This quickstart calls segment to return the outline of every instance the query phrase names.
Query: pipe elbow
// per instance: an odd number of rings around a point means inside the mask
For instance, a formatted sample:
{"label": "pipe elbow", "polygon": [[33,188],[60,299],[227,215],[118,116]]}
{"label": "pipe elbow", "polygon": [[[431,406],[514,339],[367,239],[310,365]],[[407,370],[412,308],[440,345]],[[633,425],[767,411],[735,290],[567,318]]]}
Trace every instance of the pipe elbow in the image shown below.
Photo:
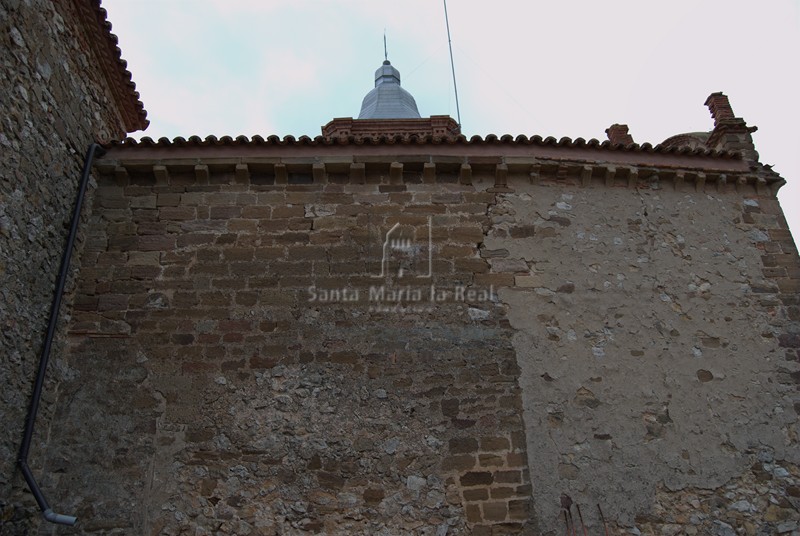
{"label": "pipe elbow", "polygon": [[48,508],[42,512],[44,519],[50,522],[58,524],[73,526],[77,523],[77,517],[66,515],[54,513],[52,509]]}

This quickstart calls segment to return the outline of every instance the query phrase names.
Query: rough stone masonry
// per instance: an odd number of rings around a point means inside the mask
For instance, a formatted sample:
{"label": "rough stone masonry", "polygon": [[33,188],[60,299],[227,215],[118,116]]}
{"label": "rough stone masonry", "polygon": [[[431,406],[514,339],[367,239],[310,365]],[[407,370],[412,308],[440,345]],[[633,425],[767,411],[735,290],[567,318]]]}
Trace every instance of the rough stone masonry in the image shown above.
{"label": "rough stone masonry", "polygon": [[[15,466],[27,409],[54,288],[86,147],[94,141],[111,141],[146,125],[143,115],[130,122],[125,118],[126,105],[119,106],[113,88],[124,84],[99,68],[114,52],[115,44],[92,38],[105,33],[88,2],[32,1],[5,1],[0,4],[0,191],[0,399],[0,533],[25,533],[29,524],[39,516],[35,505],[15,491],[25,484]],[[30,460],[32,468],[38,469],[47,435],[51,405],[57,389],[64,353],[55,351]]]}
{"label": "rough stone masonry", "polygon": [[69,379],[63,381],[47,469],[58,501],[79,515],[83,532],[287,534],[559,534],[564,528],[559,496],[570,494],[594,533],[603,530],[598,503],[612,532],[754,534],[796,530],[798,481],[796,436],[796,252],[773,194],[781,180],[725,152],[618,149],[536,139],[455,141],[438,146],[373,139],[360,144],[309,139],[197,139],[117,144],[98,164],[98,179],[69,332]]}
{"label": "rough stone masonry", "polygon": [[800,476],[797,434],[800,346],[797,251],[775,195],[784,180],[758,161],[748,127],[720,92],[709,97],[713,131],[672,137],[656,147],[635,144],[625,125],[611,125],[608,142],[510,136],[464,139],[447,117],[398,121],[336,119],[323,129],[323,138],[184,139],[114,143],[96,166],[68,301],[35,443],[33,466],[54,507],[79,517],[77,527],[37,527],[37,507],[13,466],[36,362],[37,330],[44,322],[68,213],[84,149],[92,141],[108,142],[147,124],[98,2],[4,2],[2,86],[10,104],[3,120],[0,207],[4,396],[0,533],[121,534],[564,534],[562,493],[576,501],[592,534],[800,534]]}

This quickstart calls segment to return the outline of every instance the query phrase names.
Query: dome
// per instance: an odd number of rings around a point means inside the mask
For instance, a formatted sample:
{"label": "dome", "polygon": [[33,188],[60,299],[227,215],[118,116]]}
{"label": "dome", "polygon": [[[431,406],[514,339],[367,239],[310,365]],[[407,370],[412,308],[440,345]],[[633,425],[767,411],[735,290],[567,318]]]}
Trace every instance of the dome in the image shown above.
{"label": "dome", "polygon": [[416,103],[412,95],[400,86],[400,72],[387,60],[375,71],[375,87],[364,97],[358,119],[397,119],[420,118]]}
{"label": "dome", "polygon": [[668,138],[659,145],[664,148],[683,148],[696,149],[700,148],[705,149],[706,145],[711,133],[709,132],[691,132],[674,135]]}

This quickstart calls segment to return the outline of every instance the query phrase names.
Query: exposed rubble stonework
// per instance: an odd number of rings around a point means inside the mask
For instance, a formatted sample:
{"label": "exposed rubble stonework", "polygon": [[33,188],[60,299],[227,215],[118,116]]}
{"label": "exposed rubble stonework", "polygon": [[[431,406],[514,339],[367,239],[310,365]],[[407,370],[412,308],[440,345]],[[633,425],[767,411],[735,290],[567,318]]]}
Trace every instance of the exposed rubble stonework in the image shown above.
{"label": "exposed rubble stonework", "polygon": [[[31,520],[39,519],[35,503],[28,493],[23,496],[24,482],[15,464],[21,441],[28,404],[48,316],[55,281],[86,149],[93,142],[124,138],[126,131],[143,128],[147,120],[123,68],[104,22],[104,12],[91,2],[55,2],[52,1],[4,2],[0,5],[0,92],[2,103],[0,117],[0,329],[0,405],[0,530],[3,534],[26,533]],[[31,453],[31,467],[40,468],[42,447],[47,441],[49,412],[62,370],[64,353],[56,351]],[[105,37],[91,46],[93,32]],[[121,106],[116,98],[129,99]]]}

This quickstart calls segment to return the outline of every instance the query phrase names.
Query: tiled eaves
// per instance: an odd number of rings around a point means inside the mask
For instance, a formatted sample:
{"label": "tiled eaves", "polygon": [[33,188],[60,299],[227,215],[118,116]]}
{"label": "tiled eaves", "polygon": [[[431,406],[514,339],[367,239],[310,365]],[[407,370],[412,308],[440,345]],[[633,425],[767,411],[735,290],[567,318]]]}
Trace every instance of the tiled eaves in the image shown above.
{"label": "tiled eaves", "polygon": [[543,138],[539,136],[501,136],[489,135],[484,138],[479,136],[447,138],[430,136],[358,137],[341,138],[276,136],[262,137],[197,137],[154,140],[146,137],[138,141],[131,139],[109,144],[107,158],[130,162],[191,159],[206,162],[235,159],[240,163],[262,159],[281,159],[285,162],[300,159],[310,159],[315,162],[348,160],[354,162],[371,160],[375,162],[395,160],[399,162],[454,162],[476,164],[479,160],[485,162],[510,163],[516,158],[529,161],[533,159],[583,163],[587,164],[604,163],[613,166],[645,166],[667,169],[681,169],[720,173],[742,173],[751,171],[751,162],[744,160],[740,154],[709,151],[704,149],[662,148],[646,144],[621,145],[596,140]]}
{"label": "tiled eaves", "polygon": [[100,66],[104,74],[122,114],[126,132],[132,132],[145,129],[148,125],[147,114],[132,78],[132,74],[127,68],[127,63],[122,57],[122,52],[118,45],[118,37],[111,32],[112,26],[107,17],[107,12],[101,5],[101,0],[73,0],[72,2],[86,30],[89,41],[96,55],[100,61]]}
{"label": "tiled eaves", "polygon": [[265,138],[257,135],[250,138],[246,136],[225,136],[218,138],[212,135],[204,138],[195,135],[188,138],[178,137],[171,139],[164,137],[154,140],[148,136],[139,140],[128,138],[120,142],[111,143],[110,147],[199,147],[246,146],[250,145],[261,146],[267,145],[290,146],[302,145],[306,146],[369,145],[373,146],[388,145],[434,145],[469,146],[496,144],[532,145],[571,148],[594,148],[613,151],[637,152],[655,154],[669,154],[736,159],[741,160],[742,156],[739,152],[718,151],[702,148],[676,147],[658,145],[654,146],[649,143],[623,145],[604,140],[563,137],[559,139],[551,136],[545,137],[537,135],[529,137],[523,135],[513,136],[508,134],[500,136],[490,134],[485,137],[476,135],[469,138],[462,135],[454,137],[420,136],[353,136],[332,138],[320,136],[313,137],[303,136],[296,138],[290,135],[282,138],[274,135]]}
{"label": "tiled eaves", "polygon": [[462,184],[487,183],[498,192],[506,191],[520,180],[543,184],[549,183],[638,188],[670,187],[683,191],[723,192],[736,191],[745,194],[774,195],[784,182],[777,174],[770,174],[734,153],[674,149],[664,150],[648,145],[617,145],[606,142],[533,137],[491,136],[461,137],[454,140],[426,137],[339,139],[300,137],[224,137],[129,140],[109,145],[107,154],[95,164],[102,175],[124,184],[136,179],[158,184],[212,184],[215,177],[229,176],[232,182],[254,184],[265,187],[279,187],[284,184],[305,187],[339,184],[387,184],[456,182]]}

